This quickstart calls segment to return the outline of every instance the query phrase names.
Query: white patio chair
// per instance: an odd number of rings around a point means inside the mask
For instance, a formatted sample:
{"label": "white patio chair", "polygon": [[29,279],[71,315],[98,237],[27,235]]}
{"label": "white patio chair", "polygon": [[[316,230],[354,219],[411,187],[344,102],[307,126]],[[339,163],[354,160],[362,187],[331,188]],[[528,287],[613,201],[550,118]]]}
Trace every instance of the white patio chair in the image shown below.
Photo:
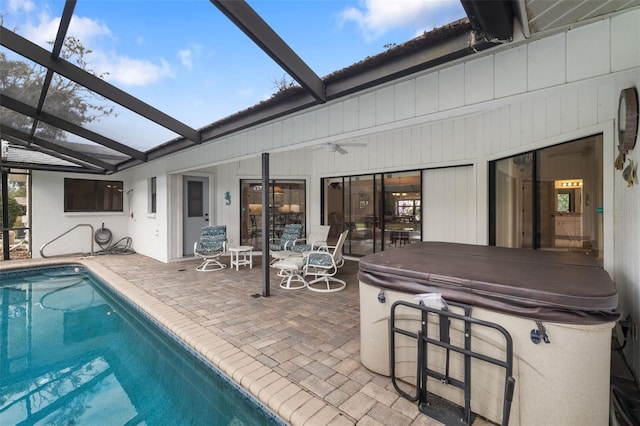
{"label": "white patio chair", "polygon": [[270,263],[287,258],[292,255],[296,256],[300,256],[300,254],[291,251],[295,241],[302,237],[303,225],[301,224],[286,224],[280,237],[276,238],[271,238],[269,241],[269,248],[272,259]]}
{"label": "white patio chair", "polygon": [[346,282],[335,277],[338,271],[344,264],[344,259],[342,255],[343,247],[349,231],[346,230],[341,233],[335,246],[329,246],[325,249],[315,250],[305,254],[305,262],[303,268],[303,273],[305,278],[310,276],[316,278],[306,282],[309,290],[320,292],[335,292],[343,290],[346,286]]}
{"label": "white patio chair", "polygon": [[327,240],[331,226],[327,225],[314,225],[309,227],[309,233],[307,238],[300,238],[294,241],[290,251],[298,253],[303,253],[324,248],[327,247]]}

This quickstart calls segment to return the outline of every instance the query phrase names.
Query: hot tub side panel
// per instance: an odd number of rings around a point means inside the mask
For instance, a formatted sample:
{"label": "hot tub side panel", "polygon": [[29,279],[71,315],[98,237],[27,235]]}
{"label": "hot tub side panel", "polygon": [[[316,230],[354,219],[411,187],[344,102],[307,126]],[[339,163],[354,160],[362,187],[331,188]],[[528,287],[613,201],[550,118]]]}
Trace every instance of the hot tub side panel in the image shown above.
{"label": "hot tub side panel", "polygon": [[[501,325],[511,334],[514,347],[514,376],[516,383],[510,419],[511,425],[569,425],[606,424],[608,420],[609,399],[610,339],[614,322],[586,325],[577,325],[543,322],[551,343],[534,344],[530,337],[531,330],[537,328],[534,320],[474,307],[472,317]],[[360,281],[361,361],[366,368],[383,375],[391,375],[389,336],[390,308],[398,300],[414,303],[413,294],[384,289],[384,304],[379,301],[379,288]],[[472,366],[472,411],[495,422],[501,422],[504,379],[504,370],[486,363],[473,361]],[[410,338],[400,338],[396,346],[396,377],[409,383],[415,384],[417,348]],[[473,350],[493,354],[504,352],[504,342],[482,328],[472,332]],[[430,391],[460,405],[464,403],[461,391],[431,379],[427,385]],[[403,312],[398,324],[416,331],[420,328],[421,319],[418,313],[413,318]],[[427,361],[430,368],[439,368],[444,363],[444,353],[436,350]],[[451,362],[452,376],[462,378],[462,359],[454,357]],[[462,329],[452,332],[452,338],[462,334]]]}

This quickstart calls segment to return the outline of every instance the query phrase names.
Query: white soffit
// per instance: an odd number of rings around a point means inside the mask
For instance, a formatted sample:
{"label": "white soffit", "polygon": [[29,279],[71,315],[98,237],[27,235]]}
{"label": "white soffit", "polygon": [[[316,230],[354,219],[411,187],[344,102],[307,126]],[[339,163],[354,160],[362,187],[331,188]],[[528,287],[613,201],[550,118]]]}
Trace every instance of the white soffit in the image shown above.
{"label": "white soffit", "polygon": [[586,1],[582,0],[525,0],[525,5],[528,18],[529,28],[532,34],[564,27],[569,26],[582,21],[586,21],[635,7],[640,7],[640,0],[601,0],[597,1],[591,0]]}

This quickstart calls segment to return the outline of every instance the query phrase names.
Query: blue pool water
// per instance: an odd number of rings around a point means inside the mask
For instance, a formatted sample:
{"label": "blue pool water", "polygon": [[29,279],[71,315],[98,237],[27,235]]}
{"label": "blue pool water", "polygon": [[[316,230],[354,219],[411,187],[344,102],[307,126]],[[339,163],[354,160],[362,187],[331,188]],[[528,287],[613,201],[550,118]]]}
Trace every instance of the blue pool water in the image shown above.
{"label": "blue pool water", "polygon": [[280,420],[261,406],[136,308],[117,296],[82,266],[71,265],[16,272],[0,272],[0,425],[26,424],[175,425],[261,425],[282,424]]}

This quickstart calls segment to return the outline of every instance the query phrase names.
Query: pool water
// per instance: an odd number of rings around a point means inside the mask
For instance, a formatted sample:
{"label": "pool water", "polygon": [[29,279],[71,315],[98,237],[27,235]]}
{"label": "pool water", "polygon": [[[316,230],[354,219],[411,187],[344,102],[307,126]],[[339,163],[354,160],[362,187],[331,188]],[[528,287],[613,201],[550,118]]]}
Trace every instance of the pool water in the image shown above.
{"label": "pool water", "polygon": [[73,265],[25,271],[0,272],[0,425],[22,424],[183,425],[261,425],[283,424],[280,420],[214,369],[147,316],[109,291],[107,287],[82,266]]}

